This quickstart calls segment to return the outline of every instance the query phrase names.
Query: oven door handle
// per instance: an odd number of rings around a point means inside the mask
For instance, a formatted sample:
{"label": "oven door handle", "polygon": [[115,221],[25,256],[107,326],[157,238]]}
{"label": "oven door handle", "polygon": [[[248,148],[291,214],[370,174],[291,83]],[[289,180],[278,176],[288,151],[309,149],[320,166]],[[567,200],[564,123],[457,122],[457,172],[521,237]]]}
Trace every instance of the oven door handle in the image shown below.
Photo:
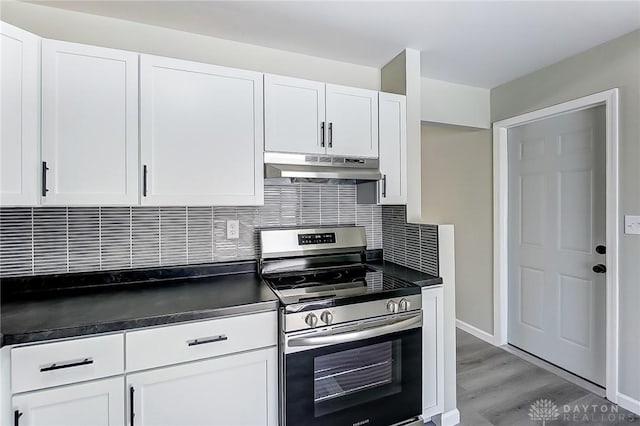
{"label": "oven door handle", "polygon": [[365,339],[415,328],[422,324],[422,315],[418,314],[407,319],[397,320],[391,322],[384,325],[364,329],[355,331],[311,337],[305,337],[293,338],[288,340],[288,346],[295,347],[314,346],[336,344]]}

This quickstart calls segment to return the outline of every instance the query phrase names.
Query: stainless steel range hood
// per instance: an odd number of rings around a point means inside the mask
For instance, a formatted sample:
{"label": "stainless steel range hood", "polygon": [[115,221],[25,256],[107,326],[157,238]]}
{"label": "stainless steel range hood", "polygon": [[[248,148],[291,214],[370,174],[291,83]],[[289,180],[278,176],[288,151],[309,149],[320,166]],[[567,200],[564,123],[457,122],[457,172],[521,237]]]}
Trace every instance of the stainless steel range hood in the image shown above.
{"label": "stainless steel range hood", "polygon": [[378,159],[355,158],[320,155],[313,155],[278,153],[265,153],[265,178],[269,179],[278,178],[284,178],[293,180],[310,181],[352,181],[360,182],[367,181],[376,181],[382,178],[379,168]]}

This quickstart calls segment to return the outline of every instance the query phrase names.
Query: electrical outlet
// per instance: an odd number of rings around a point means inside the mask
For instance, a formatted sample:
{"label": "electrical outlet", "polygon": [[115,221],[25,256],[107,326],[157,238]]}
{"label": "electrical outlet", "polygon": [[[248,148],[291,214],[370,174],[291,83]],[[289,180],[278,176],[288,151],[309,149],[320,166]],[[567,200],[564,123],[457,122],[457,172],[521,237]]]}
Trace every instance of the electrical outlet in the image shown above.
{"label": "electrical outlet", "polygon": [[226,225],[227,223],[227,239],[238,239],[239,237],[239,221],[237,220],[227,220]]}
{"label": "electrical outlet", "polygon": [[632,216],[628,215],[626,216],[625,217],[625,234],[627,234],[640,235],[640,216]]}

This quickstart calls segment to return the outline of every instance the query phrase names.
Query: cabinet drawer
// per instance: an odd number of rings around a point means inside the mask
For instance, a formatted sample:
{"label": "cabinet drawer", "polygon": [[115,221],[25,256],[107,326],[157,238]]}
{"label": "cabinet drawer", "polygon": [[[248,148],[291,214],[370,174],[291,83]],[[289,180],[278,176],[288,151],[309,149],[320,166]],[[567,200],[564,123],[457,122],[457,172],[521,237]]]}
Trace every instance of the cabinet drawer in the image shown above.
{"label": "cabinet drawer", "polygon": [[116,375],[124,373],[124,338],[123,334],[87,338],[15,348],[11,352],[12,392],[16,393]]}
{"label": "cabinet drawer", "polygon": [[131,332],[126,334],[126,342],[127,346],[126,357],[127,371],[133,371],[222,355],[236,352],[277,345],[277,315],[275,311],[186,324],[149,329]]}

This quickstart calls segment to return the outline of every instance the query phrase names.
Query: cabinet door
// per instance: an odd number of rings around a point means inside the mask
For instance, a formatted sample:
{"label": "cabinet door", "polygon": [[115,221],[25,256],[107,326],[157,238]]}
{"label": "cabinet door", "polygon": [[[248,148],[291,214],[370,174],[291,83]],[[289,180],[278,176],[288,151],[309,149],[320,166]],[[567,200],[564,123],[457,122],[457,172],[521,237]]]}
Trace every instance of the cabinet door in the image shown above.
{"label": "cabinet door", "polygon": [[39,73],[40,41],[39,37],[15,27],[0,22],[0,67],[1,93],[0,120],[1,124],[0,143],[0,205],[38,205],[39,149],[40,127],[39,112],[40,106]]}
{"label": "cabinet door", "polygon": [[406,134],[406,96],[387,93],[379,93],[379,161],[380,169],[383,179],[379,186],[380,198],[380,204],[391,204],[395,205],[407,203]]}
{"label": "cabinet door", "polygon": [[42,198],[43,204],[58,205],[85,205],[89,204],[112,205],[136,204],[138,200],[138,55],[134,53],[92,46],[49,40],[42,40],[42,160],[49,170],[44,169],[47,192]]}
{"label": "cabinet door", "polygon": [[141,152],[143,168],[143,204],[154,205],[255,205],[263,203],[263,75],[259,73],[161,57],[141,55]]}
{"label": "cabinet door", "polygon": [[264,79],[265,105],[265,151],[295,153],[325,153],[325,84],[317,82],[272,75],[265,75]]}
{"label": "cabinet door", "polygon": [[120,377],[80,384],[65,386],[53,389],[16,395],[12,399],[14,413],[13,417],[16,426],[123,426],[125,422],[125,407],[124,378]]}
{"label": "cabinet door", "polygon": [[326,84],[327,152],[328,154],[356,157],[364,157],[373,158],[378,157],[378,92],[374,91]]}
{"label": "cabinet door", "polygon": [[443,412],[444,382],[444,356],[443,323],[444,319],[443,312],[443,287],[426,287],[422,289],[423,329],[423,417],[427,418]]}
{"label": "cabinet door", "polygon": [[130,397],[128,416],[130,425],[132,418],[134,426],[172,426],[179,425],[202,426],[256,426],[261,425],[275,426],[277,421],[277,374],[276,347],[153,370],[129,375],[126,379]]}

